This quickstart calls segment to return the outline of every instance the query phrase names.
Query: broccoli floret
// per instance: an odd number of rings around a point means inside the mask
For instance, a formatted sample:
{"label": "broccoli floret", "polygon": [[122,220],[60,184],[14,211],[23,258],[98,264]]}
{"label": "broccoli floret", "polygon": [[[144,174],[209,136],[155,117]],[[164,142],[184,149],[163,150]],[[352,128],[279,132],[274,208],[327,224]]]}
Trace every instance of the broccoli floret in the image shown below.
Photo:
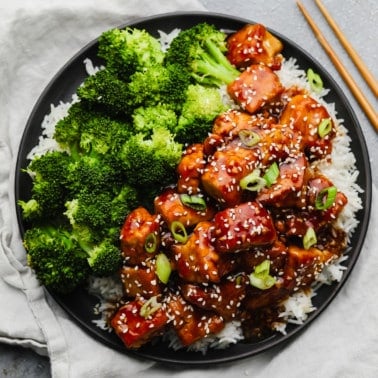
{"label": "broccoli floret", "polygon": [[125,184],[111,201],[110,214],[111,222],[117,229],[118,234],[122,225],[126,217],[133,209],[137,207],[139,202],[137,190],[129,185]]}
{"label": "broccoli floret", "polygon": [[88,153],[92,151],[101,154],[116,153],[120,143],[123,143],[131,134],[131,126],[126,120],[110,117],[105,113],[87,106],[82,102],[76,102],[69,108],[67,116],[60,120],[55,127],[54,138],[62,148],[70,152],[79,152]]}
{"label": "broccoli floret", "polygon": [[142,70],[149,66],[162,63],[164,58],[164,54],[161,48],[159,41],[147,32],[136,28],[128,27],[124,29],[112,29],[105,32],[99,37],[99,44],[98,55],[104,59],[106,64],[107,69],[113,72],[124,81],[128,81],[130,76],[135,72]]}
{"label": "broccoli floret", "polygon": [[65,202],[66,210],[64,214],[68,219],[73,228],[88,231],[86,239],[99,241],[103,238],[111,237],[116,240],[124,220],[130,211],[137,206],[138,202],[137,190],[127,185],[123,185],[115,195],[113,192],[99,192],[86,190],[82,190],[75,198]]}
{"label": "broccoli floret", "polygon": [[154,106],[160,104],[164,104],[172,109],[180,112],[181,106],[185,99],[185,91],[190,82],[190,78],[188,74],[177,65],[173,65],[164,66],[160,64],[151,66],[132,75],[128,84],[128,88],[131,96],[136,106]]}
{"label": "broccoli floret", "polygon": [[160,188],[165,185],[170,184],[175,181],[175,168],[181,158],[182,150],[182,144],[178,143],[174,140],[173,136],[166,128],[155,128],[149,138],[143,134],[139,133],[129,139],[124,146],[122,153],[124,164],[124,169],[129,183],[138,188]]}
{"label": "broccoli floret", "polygon": [[67,209],[64,214],[66,215],[72,225],[86,225],[90,228],[101,234],[107,229],[110,221],[110,210],[109,206],[111,201],[109,193],[98,193],[96,194],[83,190],[73,199],[66,202],[66,207]]}
{"label": "broccoli floret", "polygon": [[67,170],[70,159],[68,153],[57,151],[52,152],[48,152],[43,155],[36,156],[29,164],[26,171],[31,177],[33,182],[31,193],[31,198],[27,201],[18,201],[19,206],[21,207],[24,219],[32,221],[48,216],[50,219],[59,216],[63,208],[60,199],[65,199],[68,193],[65,186],[66,182]]}
{"label": "broccoli floret", "polygon": [[126,82],[122,81],[113,73],[107,69],[103,69],[85,79],[83,85],[77,89],[77,94],[82,101],[101,108],[113,115],[128,114],[135,108],[135,102]]}
{"label": "broccoli floret", "polygon": [[175,139],[182,143],[189,143],[187,144],[203,141],[208,135],[212,128],[215,117],[228,108],[223,102],[221,93],[219,92],[218,88],[196,84],[189,86],[186,92],[186,100],[183,106],[182,112],[179,118],[178,123],[174,131],[176,135]]}
{"label": "broccoli floret", "polygon": [[117,191],[122,184],[123,176],[119,170],[118,161],[109,156],[92,153],[72,157],[72,162],[68,165],[66,178],[67,186],[71,197],[76,195],[84,190],[86,190],[97,193]]}
{"label": "broccoli floret", "polygon": [[78,242],[80,246],[87,254],[87,261],[92,272],[96,276],[108,276],[116,272],[120,267],[122,263],[122,258],[121,254],[120,249],[116,246],[110,241],[105,239],[101,243],[93,245],[89,243],[86,243],[82,238]]}
{"label": "broccoli floret", "polygon": [[55,291],[63,293],[68,293],[84,282],[87,278],[90,272],[86,255],[72,237],[69,231],[61,227],[44,226],[42,227],[35,227],[27,230],[24,236],[24,246],[28,252],[27,259],[29,266],[35,270],[37,277],[42,284]]}
{"label": "broccoli floret", "polygon": [[228,60],[224,54],[227,50],[226,43],[226,34],[221,31],[214,26],[206,23],[201,23],[182,31],[175,37],[166,53],[165,61],[169,63],[173,62],[177,63],[191,75],[196,82],[209,85],[220,86],[231,83],[241,74]]}
{"label": "broccoli floret", "polygon": [[22,210],[22,215],[24,220],[36,220],[40,218],[41,218],[43,211],[42,207],[38,201],[34,198],[32,198],[27,201],[19,200],[18,203]]}
{"label": "broccoli floret", "polygon": [[138,133],[149,134],[157,127],[165,128],[169,130],[174,130],[177,124],[177,116],[175,112],[169,107],[164,104],[160,105],[144,107],[140,107],[135,110],[132,117],[134,130]]}

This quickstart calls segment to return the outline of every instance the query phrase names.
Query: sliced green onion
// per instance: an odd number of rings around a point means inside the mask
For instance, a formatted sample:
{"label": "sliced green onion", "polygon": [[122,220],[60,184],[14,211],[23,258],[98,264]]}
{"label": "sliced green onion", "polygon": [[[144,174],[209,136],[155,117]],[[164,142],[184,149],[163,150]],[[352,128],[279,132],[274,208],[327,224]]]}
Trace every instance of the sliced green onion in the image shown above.
{"label": "sliced green onion", "polygon": [[303,243],[304,249],[308,249],[312,246],[317,243],[317,239],[315,231],[312,227],[309,227],[306,232],[303,238]]}
{"label": "sliced green onion", "polygon": [[166,255],[162,253],[161,253],[157,255],[156,260],[156,273],[160,281],[166,284],[168,281],[172,270],[170,262]]}
{"label": "sliced green onion", "polygon": [[144,246],[146,252],[150,253],[154,253],[156,250],[158,245],[157,240],[155,233],[151,233],[147,235]]}
{"label": "sliced green onion", "polygon": [[194,209],[195,210],[202,211],[206,210],[207,205],[203,197],[196,195],[181,194],[180,197],[181,202],[186,206],[187,206]]}
{"label": "sliced green onion", "polygon": [[258,143],[260,140],[261,139],[259,135],[255,132],[251,130],[246,129],[242,129],[238,134],[243,145],[247,147],[251,147]]}
{"label": "sliced green onion", "polygon": [[331,186],[323,189],[319,192],[316,198],[315,203],[315,208],[318,210],[325,210],[332,206],[335,200],[337,192],[337,188],[335,186]]}
{"label": "sliced green onion", "polygon": [[257,274],[262,274],[264,275],[269,274],[270,266],[270,260],[264,260],[263,262],[256,266],[254,272]]}
{"label": "sliced green onion", "polygon": [[264,178],[266,182],[266,186],[270,187],[277,179],[279,176],[279,170],[278,166],[276,162],[274,162],[266,171],[263,177]]}
{"label": "sliced green onion", "polygon": [[139,312],[142,317],[146,318],[151,315],[155,312],[160,308],[162,307],[162,304],[158,302],[157,303],[157,298],[158,297],[154,296],[150,298],[149,298],[141,307]]}
{"label": "sliced green onion", "polygon": [[251,273],[249,277],[251,285],[261,290],[265,290],[271,288],[276,283],[276,279],[273,277],[269,275],[260,277],[253,273]]}
{"label": "sliced green onion", "polygon": [[310,67],[307,71],[307,79],[309,83],[312,90],[318,93],[319,92],[323,89],[323,82],[319,74],[315,73]]}
{"label": "sliced green onion", "polygon": [[264,178],[260,177],[260,171],[259,169],[255,169],[255,170],[246,176],[241,179],[239,183],[241,188],[244,190],[254,191],[258,191],[263,188],[266,184],[266,182]]}
{"label": "sliced green onion", "polygon": [[327,119],[323,119],[318,126],[318,135],[322,138],[324,137],[331,132],[332,128],[332,123],[331,118],[325,118]]}
{"label": "sliced green onion", "polygon": [[181,243],[186,243],[188,236],[185,227],[181,222],[177,221],[173,221],[170,227],[170,229],[175,240]]}
{"label": "sliced green onion", "polygon": [[270,288],[275,285],[277,279],[269,274],[270,268],[270,261],[268,260],[264,260],[263,262],[256,266],[254,272],[249,275],[250,284],[255,287],[261,290],[265,290]]}

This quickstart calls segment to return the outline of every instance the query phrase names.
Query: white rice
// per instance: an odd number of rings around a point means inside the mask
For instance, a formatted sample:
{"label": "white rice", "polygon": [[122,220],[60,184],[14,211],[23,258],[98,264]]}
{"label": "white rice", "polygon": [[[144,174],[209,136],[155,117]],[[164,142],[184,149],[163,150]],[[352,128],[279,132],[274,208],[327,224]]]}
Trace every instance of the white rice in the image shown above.
{"label": "white rice", "polygon": [[[311,93],[312,97],[324,105],[337,124],[337,135],[333,142],[332,164],[326,161],[316,162],[316,166],[334,183],[337,188],[347,196],[348,202],[338,219],[337,225],[347,233],[348,240],[358,224],[355,215],[362,205],[359,195],[362,191],[356,182],[359,173],[356,169],[356,159],[350,148],[350,139],[341,119],[337,119],[334,104],[326,103],[323,98],[330,90],[324,89],[319,93],[313,93],[306,79],[306,72],[298,67],[295,59],[291,58],[283,62],[281,70],[276,72],[280,80],[285,87],[296,86],[304,88]],[[342,263],[347,259],[347,254],[326,266],[319,275],[313,289],[296,293],[281,303],[284,309],[280,316],[283,321],[275,323],[275,329],[285,335],[287,323],[302,324],[306,321],[308,314],[316,310],[312,303],[312,298],[316,293],[316,289],[321,285],[341,280],[345,267]],[[115,308],[115,303],[122,298],[122,285],[115,277],[107,278],[101,278],[91,277],[88,284],[88,291],[99,298],[99,303],[95,306],[94,313],[100,317],[92,321],[102,329],[112,332],[106,320]],[[39,139],[39,144],[32,149],[27,157],[31,159],[48,151],[58,150],[59,146],[53,138],[55,124],[66,115],[69,107],[79,99],[74,95],[71,102],[67,103],[60,102],[57,106],[51,105],[51,111],[44,119],[42,125],[42,134]],[[229,322],[223,330],[217,335],[211,335],[190,346],[189,350],[205,353],[208,348],[225,348],[243,339],[243,335],[240,322]],[[169,34],[159,31],[162,50],[166,51],[172,39],[179,33],[180,29],[175,29]],[[174,331],[168,331],[163,337],[175,351],[183,347]],[[85,59],[84,62],[88,75],[92,75],[104,67],[95,67],[90,59]],[[225,103],[231,106],[236,107],[228,95],[225,88],[220,88]]]}

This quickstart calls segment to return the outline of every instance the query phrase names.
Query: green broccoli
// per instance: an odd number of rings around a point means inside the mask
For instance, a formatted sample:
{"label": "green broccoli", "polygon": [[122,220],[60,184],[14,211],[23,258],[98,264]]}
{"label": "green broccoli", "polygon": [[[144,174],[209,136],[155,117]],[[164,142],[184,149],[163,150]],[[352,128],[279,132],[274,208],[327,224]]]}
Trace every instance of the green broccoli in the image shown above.
{"label": "green broccoli", "polygon": [[86,190],[82,190],[75,198],[67,201],[65,205],[66,207],[65,215],[74,229],[85,227],[86,231],[91,233],[87,235],[92,240],[100,240],[104,238],[113,238],[115,241],[119,235],[120,229],[123,223],[124,219],[131,210],[137,206],[138,202],[137,193],[135,189],[127,185],[123,185],[115,195],[113,192],[99,192]]}
{"label": "green broccoli", "polygon": [[128,81],[130,76],[137,71],[140,71],[152,65],[163,63],[164,55],[159,41],[147,32],[136,28],[128,27],[124,29],[112,29],[105,32],[100,36],[99,41],[98,56],[104,59],[107,69],[116,74],[121,80]]}
{"label": "green broccoli", "polygon": [[135,110],[132,117],[133,119],[133,126],[136,133],[151,134],[154,128],[158,127],[165,128],[172,131],[176,126],[178,121],[177,116],[174,110],[173,110],[165,104],[161,104],[154,106],[140,107]]}
{"label": "green broccoli", "polygon": [[90,272],[86,255],[72,237],[71,232],[61,227],[43,226],[41,227],[34,227],[27,230],[24,236],[24,246],[28,252],[27,259],[29,266],[35,270],[37,277],[42,284],[51,289],[58,292],[65,293],[70,292],[86,280]]}
{"label": "green broccoli", "polygon": [[186,92],[186,100],[183,106],[182,112],[178,120],[178,123],[174,131],[176,135],[175,138],[179,143],[189,143],[187,144],[203,141],[208,135],[212,128],[215,117],[228,108],[223,102],[221,94],[217,88],[196,84],[189,86]]}
{"label": "green broccoli", "polygon": [[25,171],[32,177],[32,183],[31,198],[27,201],[18,200],[18,204],[21,208],[24,219],[31,221],[41,219],[47,216],[50,218],[58,217],[61,213],[63,208],[61,200],[63,200],[67,197],[66,182],[67,171],[70,158],[66,152],[56,151],[52,152],[48,152],[43,155],[34,157],[29,164]]}
{"label": "green broccoli", "polygon": [[103,69],[92,75],[87,77],[82,85],[77,90],[78,97],[84,102],[86,102],[94,107],[96,106],[101,108],[113,115],[128,114],[133,110],[136,105],[133,96],[128,87],[127,83],[121,80],[113,73],[107,69]]}
{"label": "green broccoli", "polygon": [[83,238],[78,239],[78,243],[83,251],[85,251],[87,255],[87,261],[93,275],[98,276],[108,276],[114,274],[120,267],[122,263],[122,257],[120,249],[116,246],[109,240],[105,239],[98,244],[92,244],[85,241]]}
{"label": "green broccoli", "polygon": [[88,106],[82,102],[76,102],[69,107],[68,114],[63,119],[59,120],[55,127],[54,138],[62,148],[72,153],[80,152],[87,153],[93,151],[100,154],[117,153],[120,144],[127,140],[131,134],[131,126],[126,120],[112,117],[103,112]]}
{"label": "green broccoli", "polygon": [[185,91],[190,83],[190,78],[186,72],[177,65],[172,65],[164,66],[160,64],[151,66],[141,71],[134,73],[130,78],[128,85],[128,89],[135,106],[154,106],[160,104],[164,104],[172,109],[176,111],[180,111],[182,103],[185,101]]}
{"label": "green broccoli", "polygon": [[138,193],[136,189],[128,184],[124,184],[118,192],[113,198],[111,202],[110,211],[111,224],[117,228],[117,233],[119,234],[122,225],[126,217],[133,209],[137,207],[139,202]]}
{"label": "green broccoli", "polygon": [[211,85],[219,87],[233,82],[241,73],[228,61],[224,54],[227,50],[226,43],[226,34],[221,31],[214,26],[206,23],[201,23],[182,31],[175,37],[166,53],[165,62],[178,64],[192,76],[195,81],[202,84]]}
{"label": "green broccoli", "polygon": [[138,188],[151,188],[151,190],[160,188],[175,181],[175,169],[181,157],[182,151],[182,144],[178,143],[174,140],[173,135],[167,129],[159,127],[154,129],[150,137],[146,137],[145,135],[140,133],[133,136],[125,143],[122,153],[124,164],[124,169],[129,183]]}
{"label": "green broccoli", "polygon": [[86,190],[97,193],[109,192],[113,191],[115,193],[122,184],[124,177],[122,172],[120,172],[119,161],[115,159],[113,159],[111,155],[102,155],[91,152],[93,153],[72,156],[72,159],[66,170],[66,186],[72,198],[82,191]]}

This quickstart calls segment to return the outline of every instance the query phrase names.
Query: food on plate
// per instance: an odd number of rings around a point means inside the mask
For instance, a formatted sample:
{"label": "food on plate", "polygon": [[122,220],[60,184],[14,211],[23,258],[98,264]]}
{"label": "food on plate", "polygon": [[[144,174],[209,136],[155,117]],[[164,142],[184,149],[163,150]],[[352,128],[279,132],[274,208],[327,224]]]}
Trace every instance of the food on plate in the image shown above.
{"label": "food on plate", "polygon": [[[19,201],[27,227],[24,239],[29,263],[42,283],[52,290],[68,293],[88,281],[90,291],[106,279],[120,290],[111,299],[100,289],[104,309],[101,322],[116,333],[128,349],[137,349],[162,335],[174,348],[185,347],[195,350],[224,346],[242,339],[251,340],[260,339],[278,330],[284,332],[288,320],[303,321],[312,310],[311,297],[316,284],[336,280],[349,237],[355,226],[354,212],[358,207],[357,185],[343,186],[338,174],[350,174],[350,165],[335,173],[332,159],[339,159],[338,145],[345,143],[345,131],[331,108],[322,98],[323,88],[313,90],[301,71],[282,55],[284,45],[261,24],[248,25],[229,35],[205,22],[177,32],[166,48],[147,31],[130,28],[108,30],[99,39],[99,54],[105,65],[95,69],[78,89],[73,101],[30,155],[31,162],[27,169],[34,182],[29,201]],[[293,315],[288,309],[293,301],[304,301],[303,311]]]}

